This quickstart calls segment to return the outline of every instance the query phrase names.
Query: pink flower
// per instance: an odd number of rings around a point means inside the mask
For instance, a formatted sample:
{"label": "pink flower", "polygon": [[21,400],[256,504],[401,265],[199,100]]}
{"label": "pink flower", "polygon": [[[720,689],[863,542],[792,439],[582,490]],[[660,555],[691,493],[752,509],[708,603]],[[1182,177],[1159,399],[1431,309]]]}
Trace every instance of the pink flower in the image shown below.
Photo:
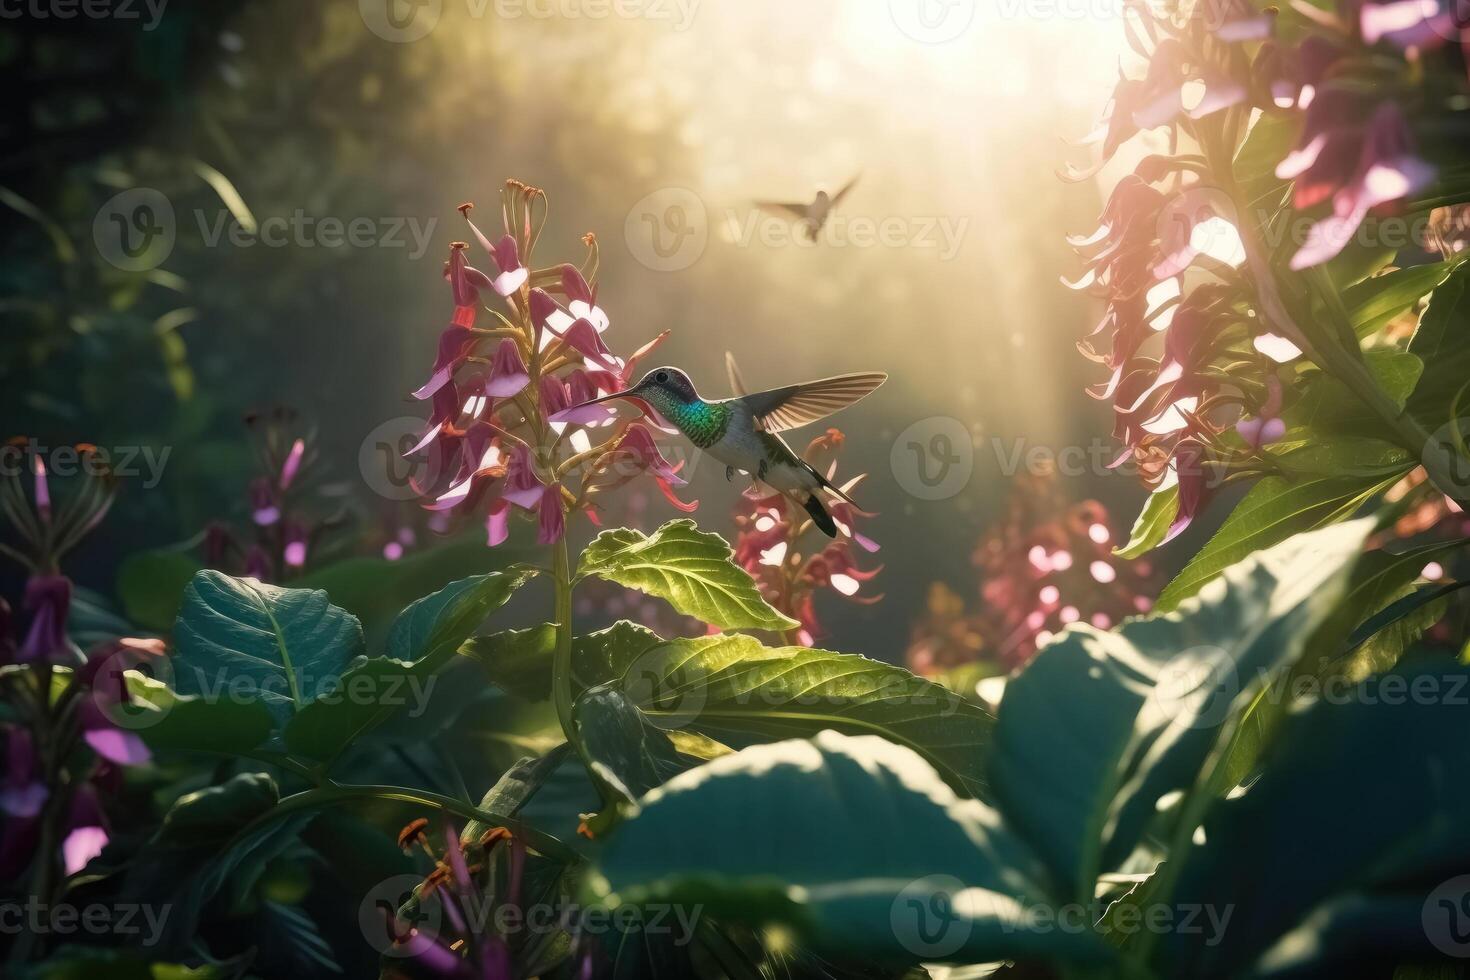
{"label": "pink flower", "polygon": [[529,382],[529,376],[518,346],[513,339],[505,338],[498,347],[490,368],[490,374],[485,386],[485,392],[488,396],[500,399],[511,398],[523,390]]}
{"label": "pink flower", "polygon": [[558,488],[553,486],[550,491],[542,494],[539,502],[537,542],[541,545],[550,545],[560,540],[565,530],[564,515]]}
{"label": "pink flower", "polygon": [[28,580],[25,589],[25,608],[32,614],[31,625],[18,652],[18,660],[23,663],[41,662],[64,665],[72,659],[66,628],[71,606],[72,588],[70,580],[61,575],[37,575]]}

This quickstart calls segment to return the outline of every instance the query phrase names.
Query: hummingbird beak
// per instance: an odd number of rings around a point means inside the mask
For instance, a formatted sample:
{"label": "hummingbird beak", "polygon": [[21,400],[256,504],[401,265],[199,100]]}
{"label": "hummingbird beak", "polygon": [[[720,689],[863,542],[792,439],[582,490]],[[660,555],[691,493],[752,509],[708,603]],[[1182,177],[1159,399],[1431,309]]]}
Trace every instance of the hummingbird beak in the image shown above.
{"label": "hummingbird beak", "polygon": [[607,402],[622,399],[634,401],[641,405],[642,401],[635,393],[635,388],[599,396],[568,407],[552,415],[548,420],[555,423],[568,422],[584,424],[609,418],[607,414],[608,410],[595,410],[589,413],[588,409]]}

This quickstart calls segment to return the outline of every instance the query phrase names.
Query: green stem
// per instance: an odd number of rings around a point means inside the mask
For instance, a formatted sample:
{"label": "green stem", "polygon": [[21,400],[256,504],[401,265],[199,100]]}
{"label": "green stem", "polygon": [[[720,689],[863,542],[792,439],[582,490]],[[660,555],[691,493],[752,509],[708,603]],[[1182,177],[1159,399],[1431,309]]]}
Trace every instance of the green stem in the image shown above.
{"label": "green stem", "polygon": [[590,760],[575,727],[573,716],[573,679],[572,656],[573,627],[572,618],[572,596],[573,574],[571,568],[567,541],[564,536],[553,548],[553,577],[555,589],[554,618],[557,634],[553,663],[552,689],[556,713],[565,738],[590,769]]}
{"label": "green stem", "polygon": [[343,785],[334,783],[289,796],[248,825],[236,838],[242,838],[268,824],[297,812],[322,808],[361,799],[384,799],[440,809],[464,818],[506,828],[531,847],[545,855],[569,863],[581,861],[579,855],[558,838],[537,830],[515,818],[494,813],[453,798],[428,791],[390,785],[364,784]]}

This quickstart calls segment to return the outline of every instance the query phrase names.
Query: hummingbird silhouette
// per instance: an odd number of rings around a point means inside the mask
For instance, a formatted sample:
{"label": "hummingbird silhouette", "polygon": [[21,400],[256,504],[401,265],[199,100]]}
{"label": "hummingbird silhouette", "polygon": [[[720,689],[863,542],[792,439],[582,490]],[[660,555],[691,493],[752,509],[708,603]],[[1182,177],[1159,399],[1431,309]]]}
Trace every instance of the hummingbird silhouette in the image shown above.
{"label": "hummingbird silhouette", "polygon": [[888,378],[885,372],[869,372],[845,374],[747,394],[732,356],[727,353],[727,367],[735,397],[713,400],[702,398],[685,372],[669,366],[652,369],[633,387],[595,398],[566,410],[617,399],[641,401],[657,412],[695,445],[726,465],[727,480],[739,470],[804,507],[816,527],[833,538],[838,530],[819,493],[824,490],[851,503],[850,497],[792,451],[778,433],[813,423],[847,407],[871,393]]}
{"label": "hummingbird silhouette", "polygon": [[811,203],[793,203],[762,201],[756,201],[756,207],[769,213],[786,215],[798,219],[809,241],[814,241],[833,210],[842,200],[857,182],[858,176],[854,176],[845,186],[834,195],[830,195],[824,190],[819,190]]}

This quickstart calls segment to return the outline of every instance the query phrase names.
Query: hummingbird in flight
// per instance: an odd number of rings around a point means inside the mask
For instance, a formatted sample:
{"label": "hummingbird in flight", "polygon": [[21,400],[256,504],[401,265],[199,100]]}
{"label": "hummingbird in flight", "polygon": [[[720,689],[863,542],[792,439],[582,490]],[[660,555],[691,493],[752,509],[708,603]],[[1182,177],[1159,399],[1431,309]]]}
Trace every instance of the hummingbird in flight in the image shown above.
{"label": "hummingbird in flight", "polygon": [[858,176],[854,177],[834,195],[829,195],[826,190],[818,190],[813,201],[809,203],[760,201],[756,201],[756,207],[769,213],[781,214],[798,219],[809,240],[814,242],[831,213],[857,182]]}
{"label": "hummingbird in flight", "polygon": [[886,372],[867,372],[846,374],[747,394],[732,356],[727,353],[727,367],[735,397],[711,400],[702,398],[685,372],[673,367],[656,367],[630,388],[591,399],[582,406],[623,398],[642,402],[652,408],[695,445],[726,466],[727,480],[738,470],[803,506],[814,525],[830,537],[836,537],[837,527],[822,501],[820,491],[826,491],[852,504],[851,498],[793,451],[779,433],[815,422],[855,403],[887,381]]}

